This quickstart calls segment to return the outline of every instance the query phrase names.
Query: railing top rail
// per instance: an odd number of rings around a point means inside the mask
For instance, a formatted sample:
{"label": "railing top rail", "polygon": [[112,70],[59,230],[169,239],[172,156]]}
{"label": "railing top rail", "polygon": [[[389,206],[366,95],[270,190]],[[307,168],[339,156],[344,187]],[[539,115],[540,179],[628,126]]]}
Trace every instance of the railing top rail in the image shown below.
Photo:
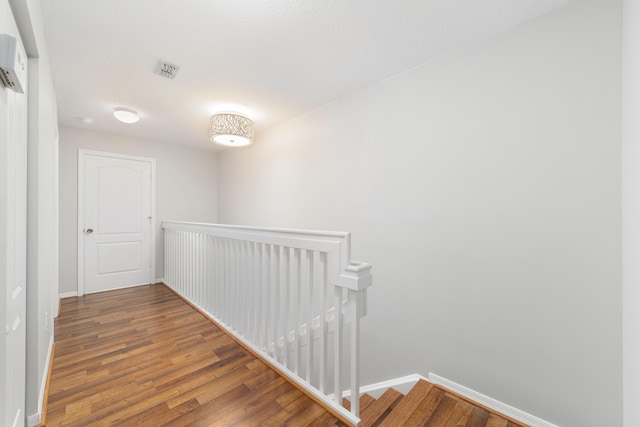
{"label": "railing top rail", "polygon": [[350,233],[345,232],[302,230],[243,226],[220,224],[174,221],[162,221],[162,228],[196,232],[227,238],[244,240],[321,251],[329,253],[330,273],[330,279],[333,284],[354,290],[360,290],[371,286],[370,264],[357,262],[351,260]]}
{"label": "railing top rail", "polygon": [[233,230],[258,232],[281,233],[285,234],[306,235],[320,237],[324,237],[345,238],[350,236],[350,232],[309,230],[301,229],[271,228],[267,227],[245,226],[222,224],[176,221],[175,221],[162,221],[162,228],[174,228],[182,225],[203,227],[219,229]]}

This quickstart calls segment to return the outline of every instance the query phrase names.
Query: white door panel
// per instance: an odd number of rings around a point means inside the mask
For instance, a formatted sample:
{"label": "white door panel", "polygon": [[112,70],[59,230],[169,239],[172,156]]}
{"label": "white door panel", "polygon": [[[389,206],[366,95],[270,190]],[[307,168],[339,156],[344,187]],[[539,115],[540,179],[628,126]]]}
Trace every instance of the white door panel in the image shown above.
{"label": "white door panel", "polygon": [[79,218],[80,240],[84,247],[81,252],[79,244],[79,263],[83,261],[84,292],[95,292],[152,282],[152,239],[153,209],[152,198],[153,159],[135,158],[104,153],[80,152],[83,171],[79,181],[81,191],[79,203],[80,213]]}
{"label": "white door panel", "polygon": [[97,243],[97,271],[98,275],[102,275],[114,273],[121,273],[139,271],[143,270],[143,249],[140,241],[125,241],[121,242]]}
{"label": "white door panel", "polygon": [[[26,262],[27,180],[27,94],[20,94],[7,89],[0,83],[0,322],[1,329],[0,344],[0,426],[23,426],[25,421],[25,372],[26,350]],[[0,33],[10,33],[18,39],[18,47],[26,58],[12,18],[5,20],[4,16],[12,17],[8,4],[0,6]]]}
{"label": "white door panel", "polygon": [[[142,224],[144,205],[145,200],[143,196],[145,181],[143,171],[121,166],[100,166],[97,171],[96,196],[98,197],[97,204],[97,230],[103,234],[126,233],[142,233]],[[146,185],[149,186],[149,176],[146,175]]]}

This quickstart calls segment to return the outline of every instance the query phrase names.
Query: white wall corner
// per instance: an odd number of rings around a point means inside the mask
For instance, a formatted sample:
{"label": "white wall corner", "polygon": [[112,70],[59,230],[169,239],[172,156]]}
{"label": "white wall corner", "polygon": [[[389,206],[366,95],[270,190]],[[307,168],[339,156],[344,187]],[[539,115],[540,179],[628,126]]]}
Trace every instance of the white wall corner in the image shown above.
{"label": "white wall corner", "polygon": [[430,372],[427,380],[433,384],[440,385],[456,393],[480,404],[497,412],[534,427],[558,427],[558,426],[499,401],[473,390],[437,375]]}
{"label": "white wall corner", "polygon": [[155,278],[153,283],[155,284],[160,283],[165,283],[165,279],[163,277],[161,278]]}
{"label": "white wall corner", "polygon": [[46,398],[45,394],[47,382],[48,375],[52,361],[53,354],[52,353],[54,339],[53,334],[50,339],[47,356],[45,364],[46,368],[41,379],[39,396],[38,401],[38,409],[37,413],[27,416],[27,427],[34,427],[41,423],[43,406]]}

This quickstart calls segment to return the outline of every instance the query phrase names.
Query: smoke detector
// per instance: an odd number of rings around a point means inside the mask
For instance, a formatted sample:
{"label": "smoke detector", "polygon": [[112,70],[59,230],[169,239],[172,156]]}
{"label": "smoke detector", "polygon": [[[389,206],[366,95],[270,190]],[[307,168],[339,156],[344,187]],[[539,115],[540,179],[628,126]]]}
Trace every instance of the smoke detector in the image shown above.
{"label": "smoke detector", "polygon": [[175,65],[163,60],[159,60],[154,70],[154,73],[169,79],[174,79],[176,75],[180,68],[179,66]]}
{"label": "smoke detector", "polygon": [[26,60],[26,56],[16,38],[6,34],[0,34],[0,82],[8,88],[23,95],[27,78]]}

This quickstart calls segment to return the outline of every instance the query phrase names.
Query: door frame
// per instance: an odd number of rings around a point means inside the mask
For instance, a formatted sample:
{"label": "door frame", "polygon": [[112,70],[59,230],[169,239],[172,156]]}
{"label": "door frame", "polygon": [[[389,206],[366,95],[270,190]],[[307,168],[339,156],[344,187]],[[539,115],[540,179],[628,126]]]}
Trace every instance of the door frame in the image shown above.
{"label": "door frame", "polygon": [[84,226],[84,204],[85,200],[84,193],[85,174],[84,170],[85,164],[85,156],[89,155],[96,156],[114,158],[124,160],[133,160],[151,163],[151,193],[150,197],[151,209],[150,256],[150,268],[148,273],[149,279],[148,283],[152,283],[155,279],[156,251],[156,159],[152,158],[99,151],[83,149],[78,149],[78,191],[77,242],[78,252],[77,256],[78,270],[78,286],[77,294],[80,296],[85,295],[85,265],[84,261],[85,249],[85,242],[83,230]]}

